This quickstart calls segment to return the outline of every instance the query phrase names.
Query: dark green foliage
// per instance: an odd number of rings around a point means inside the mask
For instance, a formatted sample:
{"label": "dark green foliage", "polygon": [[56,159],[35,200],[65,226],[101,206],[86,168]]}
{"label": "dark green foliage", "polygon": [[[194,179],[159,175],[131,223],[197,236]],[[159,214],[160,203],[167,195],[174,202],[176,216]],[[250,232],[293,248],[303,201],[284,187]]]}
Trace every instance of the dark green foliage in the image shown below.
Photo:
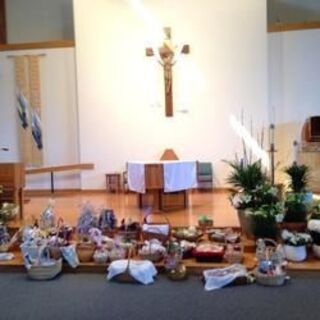
{"label": "dark green foliage", "polygon": [[246,192],[249,192],[253,190],[258,186],[264,184],[267,180],[266,174],[263,172],[262,167],[261,160],[251,163],[246,163],[246,164],[242,161],[224,161],[229,164],[232,169],[232,171],[226,181],[235,187],[235,188],[240,189]]}
{"label": "dark green foliage", "polygon": [[313,243],[317,245],[320,245],[320,233],[315,231],[310,231],[310,234],[312,238]]}
{"label": "dark green foliage", "polygon": [[305,201],[305,194],[303,193],[292,193],[287,196],[287,200],[285,202],[285,213],[284,222],[305,222],[307,218],[308,210],[308,206]]}
{"label": "dark green foliage", "polygon": [[308,183],[309,173],[309,168],[305,165],[299,165],[295,162],[290,166],[286,168],[285,169],[285,173],[290,177],[289,188],[295,193],[299,193],[305,191],[306,188]]}
{"label": "dark green foliage", "polygon": [[278,225],[276,221],[276,216],[283,213],[283,208],[282,203],[276,202],[277,203],[263,205],[251,214],[251,220],[253,233],[256,238],[269,238],[276,239],[278,235],[279,231]]}

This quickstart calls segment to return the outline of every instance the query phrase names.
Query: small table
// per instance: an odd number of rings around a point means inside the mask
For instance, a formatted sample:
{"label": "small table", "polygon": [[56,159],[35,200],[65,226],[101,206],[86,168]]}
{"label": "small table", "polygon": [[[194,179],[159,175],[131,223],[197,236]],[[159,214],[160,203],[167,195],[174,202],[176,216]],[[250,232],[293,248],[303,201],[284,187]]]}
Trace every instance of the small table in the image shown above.
{"label": "small table", "polygon": [[107,173],[106,176],[106,188],[108,192],[119,192],[121,189],[121,174],[119,173]]}

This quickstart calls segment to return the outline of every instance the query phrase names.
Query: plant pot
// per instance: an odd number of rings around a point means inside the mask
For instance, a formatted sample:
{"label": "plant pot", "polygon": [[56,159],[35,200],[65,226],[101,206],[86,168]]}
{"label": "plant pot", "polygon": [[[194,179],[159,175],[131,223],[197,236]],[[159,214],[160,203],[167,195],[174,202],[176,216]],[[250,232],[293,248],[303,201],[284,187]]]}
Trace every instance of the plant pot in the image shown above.
{"label": "plant pot", "polygon": [[312,246],[313,254],[315,258],[320,259],[320,245],[313,244]]}
{"label": "plant pot", "polygon": [[251,217],[252,221],[252,230],[254,235],[256,239],[263,238],[268,238],[276,240],[278,236],[279,232],[279,229],[274,217],[254,216]]}
{"label": "plant pot", "polygon": [[284,250],[286,257],[289,261],[299,262],[303,261],[307,258],[307,254],[306,245],[300,246],[296,246],[284,245]]}
{"label": "plant pot", "polygon": [[251,217],[245,214],[245,210],[237,209],[238,217],[242,233],[244,235],[249,239],[254,239],[253,231],[252,226],[252,221]]}
{"label": "plant pot", "polygon": [[280,223],[280,229],[285,229],[289,231],[304,232],[307,228],[307,222],[284,222]]}

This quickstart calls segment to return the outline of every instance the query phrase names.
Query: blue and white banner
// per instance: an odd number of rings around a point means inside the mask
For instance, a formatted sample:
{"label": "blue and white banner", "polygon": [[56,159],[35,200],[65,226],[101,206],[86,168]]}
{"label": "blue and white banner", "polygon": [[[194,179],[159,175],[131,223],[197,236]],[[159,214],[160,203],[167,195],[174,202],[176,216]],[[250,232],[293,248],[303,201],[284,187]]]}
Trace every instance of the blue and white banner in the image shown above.
{"label": "blue and white banner", "polygon": [[43,149],[42,135],[41,122],[36,110],[32,109],[31,112],[31,123],[32,135],[36,144],[38,149],[40,150]]}
{"label": "blue and white banner", "polygon": [[25,129],[28,127],[29,103],[27,99],[24,95],[20,90],[18,90],[16,95],[18,104],[17,105],[17,109],[19,118],[21,122],[22,127]]}

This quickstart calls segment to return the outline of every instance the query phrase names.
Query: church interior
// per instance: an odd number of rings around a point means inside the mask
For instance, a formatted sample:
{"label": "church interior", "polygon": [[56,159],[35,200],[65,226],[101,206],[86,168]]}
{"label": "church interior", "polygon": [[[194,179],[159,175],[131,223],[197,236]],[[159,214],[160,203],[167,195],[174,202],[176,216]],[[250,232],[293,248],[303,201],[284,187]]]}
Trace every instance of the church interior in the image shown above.
{"label": "church interior", "polygon": [[[315,298],[320,286],[320,101],[318,86],[320,41],[320,3],[316,0],[197,0],[0,0],[0,285],[0,300],[7,302],[0,309],[0,319],[55,319],[62,316],[72,319],[139,319],[210,319],[214,316],[225,319],[315,319]],[[294,302],[303,301],[304,308]]]}

